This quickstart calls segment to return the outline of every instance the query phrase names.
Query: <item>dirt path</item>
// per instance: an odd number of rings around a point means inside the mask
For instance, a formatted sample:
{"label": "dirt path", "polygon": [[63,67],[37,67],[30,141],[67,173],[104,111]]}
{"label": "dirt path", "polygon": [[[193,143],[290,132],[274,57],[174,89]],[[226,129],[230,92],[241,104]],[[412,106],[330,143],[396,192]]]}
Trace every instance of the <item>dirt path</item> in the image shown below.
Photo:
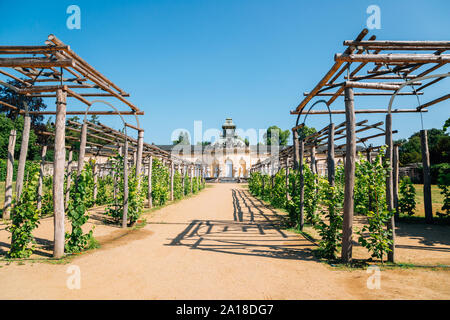
{"label": "dirt path", "polygon": [[[302,237],[279,229],[273,222],[279,213],[264,206],[238,184],[217,184],[194,197],[169,206],[155,212],[144,228],[126,234],[118,229],[100,234],[99,239],[103,244],[101,248],[75,258],[67,265],[54,265],[45,263],[0,265],[0,299],[210,299],[402,299],[450,299],[450,272],[425,270],[389,270],[381,272],[381,289],[368,290],[366,282],[370,275],[364,271],[352,271],[336,270],[315,260],[311,253],[313,245]],[[72,265],[78,266],[81,273],[81,289],[71,289],[65,284],[70,275],[65,271]]]}

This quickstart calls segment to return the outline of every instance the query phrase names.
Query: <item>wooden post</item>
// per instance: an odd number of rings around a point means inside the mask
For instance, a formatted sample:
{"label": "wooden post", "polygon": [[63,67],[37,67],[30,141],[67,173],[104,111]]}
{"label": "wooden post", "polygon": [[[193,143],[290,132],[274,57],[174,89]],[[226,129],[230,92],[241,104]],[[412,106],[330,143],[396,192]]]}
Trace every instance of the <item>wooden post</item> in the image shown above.
{"label": "wooden post", "polygon": [[72,149],[70,150],[69,151],[68,157],[67,174],[66,190],[65,197],[65,210],[67,210],[70,196],[71,177],[71,173],[72,163],[73,153]]}
{"label": "wooden post", "polygon": [[300,199],[299,210],[300,210],[299,215],[299,226],[300,230],[302,230],[304,225],[304,177],[303,173],[304,165],[304,141],[303,139],[298,143],[300,144],[299,157],[299,161],[300,181],[300,186],[299,195]]}
{"label": "wooden post", "polygon": [[83,124],[81,128],[80,145],[79,156],[78,160],[77,175],[78,177],[80,175],[84,167],[85,150],[86,146],[87,134],[87,123],[85,122],[83,122]]}
{"label": "wooden post", "polygon": [[13,170],[14,160],[14,155],[16,139],[16,130],[12,129],[9,136],[8,151],[7,164],[6,169],[5,192],[5,197],[3,215],[3,219],[10,219],[10,214],[12,202],[13,192],[12,181],[13,183],[13,176],[14,168]]}
{"label": "wooden post", "polygon": [[300,156],[299,152],[299,137],[297,129],[293,130],[293,138],[294,154],[294,158],[293,156],[294,162],[293,169],[296,170],[298,169],[299,165],[299,160]]}
{"label": "wooden post", "polygon": [[136,164],[136,176],[138,179],[138,189],[140,189],[141,182],[142,168],[142,156],[143,148],[144,136],[144,132],[143,130],[139,130],[138,135],[138,146]]}
{"label": "wooden post", "polygon": [[[369,192],[368,197],[368,209],[369,211],[373,211],[373,204],[372,193]],[[366,152],[367,161],[370,163],[372,163],[372,157],[371,150],[369,147]]]}
{"label": "wooden post", "polygon": [[45,164],[45,160],[47,149],[47,145],[42,146],[41,154],[40,171],[38,183],[38,190],[37,205],[37,209],[40,211],[42,208],[43,188],[44,168]]}
{"label": "wooden post", "polygon": [[18,169],[16,179],[16,199],[20,198],[23,187],[23,183],[25,170],[26,161],[28,149],[30,131],[31,123],[31,118],[28,112],[28,107],[26,103],[25,105],[26,109],[26,113],[24,119],[24,126],[22,134],[22,139],[20,153],[19,158]]}
{"label": "wooden post", "polygon": [[310,163],[310,168],[313,174],[316,174],[316,161],[315,157],[316,151],[316,146],[314,145],[313,144],[311,148]]}
{"label": "wooden post", "polygon": [[190,170],[190,183],[191,193],[193,193],[193,167],[191,167]]}
{"label": "wooden post", "polygon": [[61,258],[64,254],[65,237],[64,224],[64,189],[65,153],[65,133],[66,111],[66,92],[61,89],[56,90],[57,98],[57,109],[55,125],[55,135],[53,173],[53,198],[54,220],[54,245],[53,256],[56,258]]}
{"label": "wooden post", "polygon": [[174,199],[174,163],[175,162],[171,161],[170,174],[170,200],[173,201]]}
{"label": "wooden post", "polygon": [[345,87],[345,98],[346,120],[346,149],[345,172],[345,182],[344,205],[343,229],[341,258],[345,262],[350,262],[352,259],[352,232],[354,208],[354,193],[355,171],[356,147],[355,124],[354,97],[353,88],[349,87]]}
{"label": "wooden post", "polygon": [[136,169],[137,163],[137,151],[134,151],[133,154],[133,165]]}
{"label": "wooden post", "polygon": [[[393,201],[394,203],[393,194],[393,174],[392,170],[393,158],[393,149],[392,126],[392,114],[386,114],[386,131],[385,142],[387,146],[386,151],[386,161],[388,162],[389,166],[386,179],[386,195],[387,209],[390,213],[394,211]],[[387,224],[387,228],[391,231],[390,239],[392,240],[392,244],[390,246],[390,250],[391,250],[388,254],[388,261],[395,262],[395,219],[394,214],[389,220]]]}
{"label": "wooden post", "polygon": [[98,191],[98,166],[94,161],[93,168],[93,184],[94,182],[93,189],[93,197],[94,203],[96,203]]}
{"label": "wooden post", "polygon": [[398,202],[399,182],[399,147],[398,145],[394,145],[393,154],[393,196],[395,212],[395,219],[398,220],[399,218],[399,206]]}
{"label": "wooden post", "polygon": [[420,130],[421,140],[422,159],[423,167],[423,181],[424,185],[423,189],[424,197],[425,221],[429,224],[433,223],[432,203],[431,190],[430,162],[428,146],[427,134],[427,130]]}
{"label": "wooden post", "polygon": [[181,169],[181,174],[182,184],[182,188],[183,192],[182,193],[184,198],[185,181],[184,172],[185,174],[185,165],[183,165],[183,167]]}
{"label": "wooden post", "polygon": [[127,219],[128,207],[128,197],[129,193],[128,186],[128,140],[126,137],[125,139],[123,151],[123,157],[124,165],[123,170],[124,178],[124,189],[123,194],[124,192],[123,205],[123,206],[122,228],[126,228],[127,227],[127,223],[128,217]]}
{"label": "wooden post", "polygon": [[289,159],[290,158],[286,157],[285,162],[285,170],[286,178],[285,176],[286,182],[285,180],[286,186],[286,200],[289,201]]}
{"label": "wooden post", "polygon": [[152,164],[153,160],[151,155],[149,158],[148,176],[148,204],[149,208],[152,208],[153,205],[152,200]]}
{"label": "wooden post", "polygon": [[330,185],[330,186],[334,186],[335,178],[335,161],[334,154],[335,150],[334,145],[334,135],[335,127],[334,123],[330,123],[328,131],[328,152],[327,157],[328,181]]}

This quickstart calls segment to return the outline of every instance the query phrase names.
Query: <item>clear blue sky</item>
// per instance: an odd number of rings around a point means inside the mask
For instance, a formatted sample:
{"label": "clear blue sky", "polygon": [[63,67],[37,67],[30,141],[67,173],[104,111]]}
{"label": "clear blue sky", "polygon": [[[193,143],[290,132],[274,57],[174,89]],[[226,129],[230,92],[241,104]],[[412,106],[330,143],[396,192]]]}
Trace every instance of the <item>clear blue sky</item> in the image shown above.
{"label": "clear blue sky", "polygon": [[[5,45],[40,45],[52,32],[92,65],[131,95],[130,100],[147,114],[141,118],[141,123],[146,130],[145,141],[160,144],[168,144],[173,129],[184,128],[193,131],[193,120],[203,120],[203,129],[220,127],[226,117],[232,117],[237,125],[245,130],[251,128],[259,129],[274,125],[287,129],[293,126],[296,118],[288,113],[301,101],[303,92],[311,90],[333,63],[333,55],[343,51],[342,41],[354,38],[366,24],[368,5],[375,4],[381,7],[381,29],[370,31],[380,40],[450,40],[450,1],[348,1],[224,0],[118,1],[0,1],[0,44]],[[400,131],[394,138],[406,137],[420,129],[420,115],[394,115],[394,127]],[[448,116],[450,103],[446,102],[432,107],[424,117],[425,128],[440,127]],[[76,3],[81,9],[81,30],[69,30],[66,26],[66,7]],[[450,80],[445,80],[421,97],[421,101],[426,102],[448,92]],[[357,107],[385,107],[389,97],[380,99],[362,97],[356,99]],[[397,100],[397,106],[417,107],[416,98],[402,97]],[[325,125],[326,117],[310,117],[308,124],[319,129]],[[101,121],[120,128],[120,121],[102,116]],[[369,116],[371,122],[382,120],[384,115]],[[343,99],[333,106],[341,109]],[[336,122],[342,121],[343,117],[338,115]]]}

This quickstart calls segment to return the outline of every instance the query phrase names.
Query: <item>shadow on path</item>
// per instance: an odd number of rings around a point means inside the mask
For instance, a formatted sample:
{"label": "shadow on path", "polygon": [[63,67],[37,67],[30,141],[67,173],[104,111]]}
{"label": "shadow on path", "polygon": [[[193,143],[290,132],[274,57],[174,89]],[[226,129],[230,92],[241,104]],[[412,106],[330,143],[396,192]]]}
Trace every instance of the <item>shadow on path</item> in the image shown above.
{"label": "shadow on path", "polygon": [[257,256],[280,259],[309,260],[315,260],[312,254],[313,245],[310,241],[298,235],[287,235],[280,227],[283,223],[284,217],[251,196],[247,191],[240,189],[232,189],[233,213],[229,220],[192,220],[185,229],[181,232],[166,245],[171,246],[185,246],[191,249],[238,255]]}

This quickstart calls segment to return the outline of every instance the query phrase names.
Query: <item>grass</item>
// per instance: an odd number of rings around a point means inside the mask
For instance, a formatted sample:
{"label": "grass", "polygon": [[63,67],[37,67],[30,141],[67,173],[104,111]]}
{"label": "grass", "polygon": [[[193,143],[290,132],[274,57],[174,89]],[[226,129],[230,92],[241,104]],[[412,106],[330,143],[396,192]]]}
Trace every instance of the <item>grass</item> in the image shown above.
{"label": "grass", "polygon": [[[444,198],[442,194],[441,195],[440,190],[437,185],[431,185],[432,202],[433,216],[436,216],[436,212],[440,212],[443,205]],[[416,208],[414,216],[418,216],[423,217],[425,216],[424,207],[423,184],[414,184],[414,186],[416,190]]]}

